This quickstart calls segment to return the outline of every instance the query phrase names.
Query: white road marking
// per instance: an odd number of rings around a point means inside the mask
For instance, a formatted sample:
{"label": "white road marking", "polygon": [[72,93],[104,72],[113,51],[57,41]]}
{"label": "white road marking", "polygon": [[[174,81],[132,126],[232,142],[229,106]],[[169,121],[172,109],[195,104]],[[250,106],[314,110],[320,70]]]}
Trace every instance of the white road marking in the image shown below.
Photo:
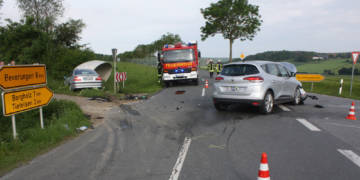
{"label": "white road marking", "polygon": [[185,137],[183,145],[179,153],[179,155],[174,167],[173,168],[171,175],[169,179],[170,180],[178,180],[180,173],[181,170],[186,157],[186,155],[190,146],[191,142],[191,138],[189,137]]}
{"label": "white road marking", "polygon": [[278,107],[279,107],[284,111],[288,111],[286,112],[292,111],[290,109],[283,105],[278,105]]}
{"label": "white road marking", "polygon": [[360,167],[360,158],[357,154],[350,150],[348,150],[338,149],[338,151],[354,163],[358,166]]}
{"label": "white road marking", "polygon": [[205,88],[203,88],[202,91],[202,96],[205,96]]}
{"label": "white road marking", "polygon": [[302,124],[310,130],[313,131],[319,131],[317,132],[321,131],[321,130],[309,122],[305,119],[295,119]]}

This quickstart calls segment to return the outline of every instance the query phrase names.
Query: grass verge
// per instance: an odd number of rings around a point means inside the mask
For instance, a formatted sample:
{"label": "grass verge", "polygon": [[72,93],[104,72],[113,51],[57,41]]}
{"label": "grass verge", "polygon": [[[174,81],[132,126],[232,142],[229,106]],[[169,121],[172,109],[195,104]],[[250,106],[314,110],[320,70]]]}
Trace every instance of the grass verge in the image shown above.
{"label": "grass verge", "polygon": [[[314,83],[313,91],[312,92],[320,94],[330,95],[333,96],[349,98],[354,99],[360,99],[360,80],[359,76],[354,76],[353,86],[352,91],[352,96],[350,96],[350,90],[351,76],[326,76],[324,80],[320,82]],[[311,92],[311,83],[307,82],[304,82],[303,85],[304,89],[308,92]],[[339,96],[340,79],[344,79],[343,87],[341,96],[340,94]]]}
{"label": "grass verge", "polygon": [[45,129],[40,128],[39,109],[26,112],[16,115],[16,125],[18,136],[17,140],[13,140],[12,131],[11,118],[2,116],[0,118],[0,176],[14,168],[32,159],[42,153],[46,152],[60,143],[65,139],[76,135],[76,128],[84,125],[89,126],[90,124],[89,120],[85,117],[79,107],[73,102],[61,100],[53,100],[49,105],[43,108],[44,122]]}

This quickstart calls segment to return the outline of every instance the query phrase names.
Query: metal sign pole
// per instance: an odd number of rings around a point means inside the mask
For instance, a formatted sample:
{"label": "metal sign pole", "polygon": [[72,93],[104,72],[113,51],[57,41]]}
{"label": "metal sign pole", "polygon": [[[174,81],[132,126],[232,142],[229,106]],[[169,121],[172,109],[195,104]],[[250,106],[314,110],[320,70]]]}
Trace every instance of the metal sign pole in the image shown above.
{"label": "metal sign pole", "polygon": [[343,79],[341,79],[340,82],[339,95],[341,95],[342,91],[343,83]]}
{"label": "metal sign pole", "polygon": [[117,90],[116,85],[116,76],[115,78],[116,72],[116,59],[117,49],[113,48],[115,49],[112,49],[113,60],[114,72],[114,93],[116,93],[116,88]]}
{"label": "metal sign pole", "polygon": [[352,94],[352,88],[353,82],[354,72],[355,64],[353,64],[352,71],[351,85],[350,88],[350,97]]}
{"label": "metal sign pole", "polygon": [[43,110],[41,106],[40,109],[40,121],[41,129],[44,129],[43,116]]}
{"label": "metal sign pole", "polygon": [[11,117],[12,121],[13,135],[14,141],[17,137],[16,126],[15,118],[15,115],[12,115]]}

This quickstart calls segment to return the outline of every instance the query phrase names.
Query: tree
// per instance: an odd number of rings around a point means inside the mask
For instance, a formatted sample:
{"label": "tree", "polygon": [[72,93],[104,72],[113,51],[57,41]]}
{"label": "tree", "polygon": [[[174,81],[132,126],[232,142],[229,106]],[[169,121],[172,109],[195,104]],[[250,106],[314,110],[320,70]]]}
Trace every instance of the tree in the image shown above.
{"label": "tree", "polygon": [[55,39],[59,45],[60,44],[64,45],[67,47],[74,47],[80,38],[80,36],[79,36],[85,26],[85,24],[81,21],[83,20],[74,20],[72,19],[67,22],[63,23],[59,25],[55,28]]}
{"label": "tree", "polygon": [[209,37],[219,33],[222,34],[225,39],[229,39],[230,46],[229,61],[232,62],[232,47],[234,40],[239,39],[242,41],[248,40],[252,40],[255,36],[256,32],[260,30],[260,26],[262,22],[261,17],[259,14],[259,6],[249,4],[247,0],[219,0],[218,2],[210,4],[210,7],[200,10],[206,21],[205,26],[201,27],[201,37],[203,41]]}
{"label": "tree", "polygon": [[29,17],[34,17],[36,25],[40,28],[44,29],[44,30],[48,31],[55,22],[57,18],[62,16],[64,11],[63,2],[63,0],[17,0],[18,5],[19,7],[23,12],[23,16],[26,17],[31,16]]}

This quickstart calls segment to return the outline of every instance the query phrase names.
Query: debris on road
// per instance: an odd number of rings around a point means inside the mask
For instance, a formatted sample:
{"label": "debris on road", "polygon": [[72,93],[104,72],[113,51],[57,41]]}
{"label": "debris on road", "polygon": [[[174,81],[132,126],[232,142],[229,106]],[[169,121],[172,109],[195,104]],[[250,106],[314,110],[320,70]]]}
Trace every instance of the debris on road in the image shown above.
{"label": "debris on road", "polygon": [[177,109],[175,110],[179,110],[183,107],[179,106],[175,108]]}
{"label": "debris on road", "polygon": [[87,99],[90,100],[94,100],[102,102],[110,102],[112,101],[108,98],[106,97],[94,96],[90,98]]}
{"label": "debris on road", "polygon": [[187,91],[183,90],[179,90],[174,93],[178,95],[180,94],[183,94]]}
{"label": "debris on road", "polygon": [[139,96],[131,95],[126,95],[125,98],[127,100],[134,100],[143,99],[144,100],[148,98],[146,95]]}
{"label": "debris on road", "polygon": [[84,131],[88,129],[87,126],[81,126],[80,128],[76,128],[77,132]]}

